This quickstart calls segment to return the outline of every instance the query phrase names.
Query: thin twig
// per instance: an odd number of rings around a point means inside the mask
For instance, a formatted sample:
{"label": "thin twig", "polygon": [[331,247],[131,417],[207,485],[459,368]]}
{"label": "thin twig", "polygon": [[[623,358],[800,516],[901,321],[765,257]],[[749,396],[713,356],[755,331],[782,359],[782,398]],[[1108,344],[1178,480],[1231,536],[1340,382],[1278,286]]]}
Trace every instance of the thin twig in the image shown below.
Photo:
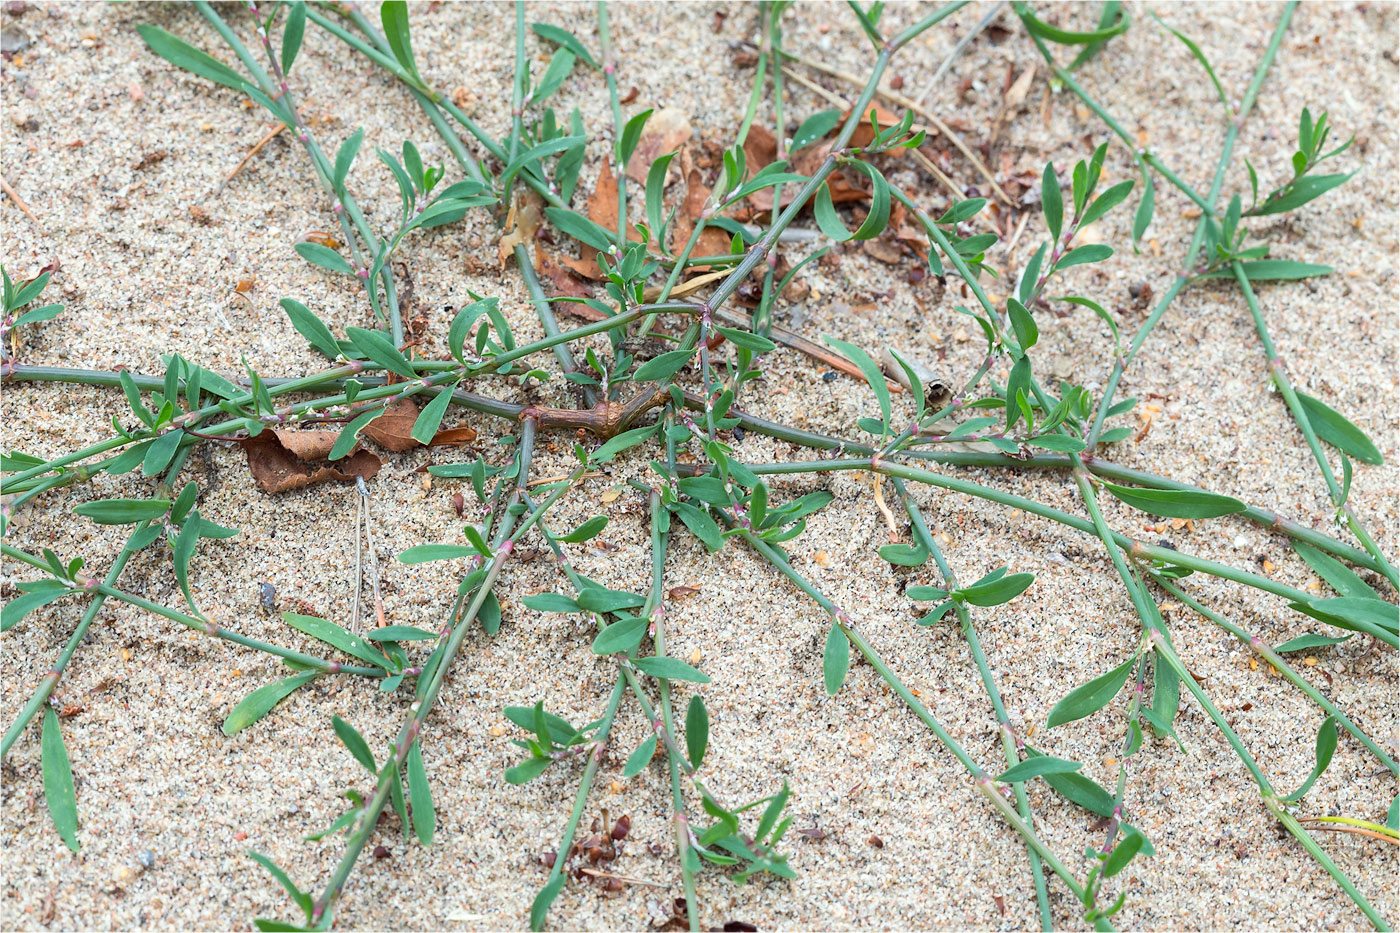
{"label": "thin twig", "polygon": [[0,186],[13,202],[35,225],[39,233],[43,235],[44,231],[42,226],[32,210],[6,179],[0,176]]}
{"label": "thin twig", "polygon": [[227,185],[235,178],[248,162],[264,147],[286,129],[286,124],[278,122],[259,140],[223,181],[216,192],[215,197],[219,196]]}

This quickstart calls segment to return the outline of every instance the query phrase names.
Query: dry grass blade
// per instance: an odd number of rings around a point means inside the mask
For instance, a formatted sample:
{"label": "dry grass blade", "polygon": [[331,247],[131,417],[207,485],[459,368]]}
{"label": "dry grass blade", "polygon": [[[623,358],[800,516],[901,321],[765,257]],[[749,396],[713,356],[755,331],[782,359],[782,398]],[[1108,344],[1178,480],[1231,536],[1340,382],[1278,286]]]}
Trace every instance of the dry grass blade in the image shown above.
{"label": "dry grass blade", "polygon": [[30,207],[4,177],[0,177],[0,187],[11,200],[35,225],[41,235],[44,233],[42,225]]}

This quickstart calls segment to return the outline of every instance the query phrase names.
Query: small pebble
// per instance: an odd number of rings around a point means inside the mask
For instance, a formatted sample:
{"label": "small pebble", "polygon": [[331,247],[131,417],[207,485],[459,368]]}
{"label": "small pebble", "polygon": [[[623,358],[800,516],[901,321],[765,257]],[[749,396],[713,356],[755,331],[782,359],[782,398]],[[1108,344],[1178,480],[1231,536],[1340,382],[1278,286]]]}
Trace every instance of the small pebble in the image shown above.
{"label": "small pebble", "polygon": [[153,868],[155,863],[155,853],[151,850],[147,849],[140,852],[138,856],[138,860],[144,869],[148,870]]}
{"label": "small pebble", "polygon": [[260,584],[260,602],[264,609],[271,611],[275,611],[277,607],[276,592],[275,588],[270,583],[264,582]]}

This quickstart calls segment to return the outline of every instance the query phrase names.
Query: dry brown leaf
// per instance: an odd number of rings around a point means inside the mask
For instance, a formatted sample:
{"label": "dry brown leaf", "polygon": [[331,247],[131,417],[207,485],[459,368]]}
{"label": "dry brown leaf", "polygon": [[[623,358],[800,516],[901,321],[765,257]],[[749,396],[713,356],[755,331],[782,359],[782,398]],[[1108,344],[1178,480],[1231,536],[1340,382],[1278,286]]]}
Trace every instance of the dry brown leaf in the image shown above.
{"label": "dry brown leaf", "polygon": [[1014,110],[1024,103],[1032,86],[1036,72],[1036,66],[1034,62],[1017,78],[1005,95],[1005,105],[1008,110]]}
{"label": "dry brown leaf", "polygon": [[[802,148],[790,157],[789,170],[809,177],[815,173],[830,152],[830,141],[821,141]],[[869,192],[854,186],[839,172],[833,172],[828,179],[828,190],[835,204],[856,202],[869,199]],[[748,215],[736,214],[736,219],[751,220],[758,214],[772,211],[773,188],[766,188],[752,194],[748,199],[753,209]],[[790,204],[801,186],[793,184],[784,186],[783,206]]]}
{"label": "dry brown leaf", "polygon": [[[555,295],[576,298],[584,298],[591,297],[592,291],[586,282],[579,278],[557,258],[548,252],[537,241],[535,253],[535,262],[538,273],[550,281]],[[564,303],[563,310],[574,310],[584,306],[573,303]]]}
{"label": "dry brown leaf", "polygon": [[[701,172],[697,169],[691,169],[687,177],[687,194],[672,226],[672,250],[677,254],[683,250],[710,195],[710,189],[703,184]],[[707,227],[701,234],[692,255],[699,256],[710,256],[728,253],[730,244],[730,236],[719,228]],[[709,267],[695,266],[691,271],[705,271]]]}
{"label": "dry brown leaf", "polygon": [[863,251],[874,258],[887,264],[898,264],[903,258],[903,254],[898,245],[889,241],[883,237],[867,240],[862,245]]}
{"label": "dry brown leaf", "polygon": [[366,437],[385,448],[397,452],[409,450],[421,446],[410,434],[420,412],[417,404],[409,398],[400,398],[390,405],[383,414],[371,421],[361,432],[361,437]]}
{"label": "dry brown leaf", "polygon": [[777,141],[773,134],[765,128],[756,123],[751,125],[743,146],[747,170],[751,176],[777,159]]}
{"label": "dry brown leaf", "polygon": [[[626,169],[628,177],[639,183],[645,184],[650,166],[658,157],[678,149],[690,139],[693,131],[687,115],[681,108],[667,107],[654,112],[648,120]],[[670,173],[668,168],[667,179],[669,183]]]}
{"label": "dry brown leaf", "polygon": [[374,453],[355,447],[349,455],[334,462],[325,460],[339,435],[339,431],[298,431],[287,429],[267,429],[258,435],[236,441],[245,452],[250,472],[258,488],[271,495],[327,481],[351,482],[358,477],[367,480],[374,478],[382,464],[381,459]]}
{"label": "dry brown leaf", "polygon": [[533,191],[516,197],[512,204],[505,225],[506,232],[498,243],[498,256],[500,268],[503,270],[516,245],[524,245],[528,248],[534,241],[541,221],[540,216],[541,199]]}
{"label": "dry brown leaf", "polygon": [[428,446],[432,447],[445,446],[462,446],[475,440],[478,435],[477,431],[469,427],[463,426],[461,427],[438,430],[430,441]]}
{"label": "dry brown leaf", "polygon": [[[588,219],[608,231],[615,231],[617,224],[619,193],[618,182],[612,172],[605,168],[599,172],[593,192],[588,199]],[[586,244],[580,243],[580,256],[577,260],[567,256],[560,257],[560,262],[578,274],[593,281],[600,281],[606,278],[596,261],[598,250]],[[628,230],[629,241],[640,242],[640,237],[633,228]]]}

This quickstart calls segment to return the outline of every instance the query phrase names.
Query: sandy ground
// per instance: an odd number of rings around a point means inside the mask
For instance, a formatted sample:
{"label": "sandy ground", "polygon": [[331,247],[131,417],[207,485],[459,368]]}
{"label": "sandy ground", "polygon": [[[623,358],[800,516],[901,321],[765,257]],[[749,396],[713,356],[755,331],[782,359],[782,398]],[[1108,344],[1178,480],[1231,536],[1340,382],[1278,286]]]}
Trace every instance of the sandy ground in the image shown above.
{"label": "sandy ground", "polygon": [[[222,193],[219,183],[268,127],[266,116],[147,53],[133,26],[151,21],[231,59],[193,8],[41,2],[0,22],[28,45],[3,66],[3,173],[38,216],[42,231],[4,200],[4,262],[17,278],[61,260],[54,287],[68,313],[20,335],[22,361],[157,373],[160,353],[176,351],[230,375],[243,355],[265,375],[295,375],[320,366],[275,304],[294,295],[338,328],[369,320],[355,290],[304,265],[290,244],[333,219],[298,150],[275,140]],[[36,726],[4,762],[5,869],[0,928],[247,928],[255,915],[292,916],[289,902],[245,852],[266,852],[305,886],[319,889],[341,851],[340,840],[300,841],[339,813],[339,793],[366,777],[332,735],[331,715],[344,715],[376,743],[395,731],[406,702],[349,679],[318,682],[233,740],[218,729],[235,702],[282,670],[270,658],[197,638],[129,606],[105,607],[56,694],[81,711],[63,721],[80,804],[82,853],[67,852],[44,810]],[[725,801],[750,801],[791,783],[796,829],[820,828],[825,838],[787,837],[797,880],[734,885],[714,869],[700,876],[704,926],[1027,928],[1035,909],[1022,848],[975,794],[966,774],[864,664],[834,700],[821,687],[822,612],[740,546],[711,555],[678,530],[665,581],[702,590],[667,605],[673,651],[708,670],[713,742],[701,776]],[[1341,3],[1300,7],[1235,155],[1227,190],[1247,190],[1246,157],[1271,180],[1284,174],[1301,106],[1322,110],[1358,144],[1341,160],[1357,179],[1293,219],[1256,224],[1282,257],[1332,263],[1338,273],[1313,282],[1260,288],[1273,335],[1299,387],[1347,413],[1377,441],[1389,464],[1358,469],[1352,501],[1389,554],[1400,550],[1397,456],[1397,13],[1395,5]],[[578,723],[601,715],[612,666],[591,656],[581,620],[525,610],[523,595],[564,587],[547,560],[509,564],[499,588],[506,621],[498,637],[469,636],[423,743],[440,823],[433,848],[406,843],[392,818],[378,837],[391,856],[361,861],[337,920],[341,928],[520,928],[545,873],[539,856],[556,846],[579,775],[565,766],[520,789],[500,777],[517,753],[501,707],[538,701]],[[1356,928],[1364,919],[1301,848],[1273,825],[1245,771],[1196,704],[1185,699],[1178,727],[1189,754],[1151,738],[1128,776],[1128,812],[1159,850],[1123,874],[1123,928]],[[1139,628],[1101,547],[1077,533],[995,505],[921,489],[918,499],[965,580],[1005,564],[1038,580],[1017,602],[975,615],[1012,718],[1044,751],[1085,762],[1085,774],[1111,785],[1124,722],[1121,705],[1046,734],[1045,716],[1060,696],[1130,653]],[[1330,521],[1324,486],[1280,399],[1269,391],[1262,353],[1242,300],[1226,286],[1192,288],[1173,306],[1125,381],[1124,391],[1160,408],[1146,437],[1113,450],[1112,458],[1266,505],[1321,528]],[[193,571],[194,590],[217,621],[256,637],[312,648],[258,602],[261,583],[274,586],[280,606],[348,620],[351,489],[327,486],[271,498],[255,490],[237,449],[206,448],[191,459],[204,513],[244,533],[206,546]],[[844,607],[953,734],[989,769],[1001,760],[991,711],[956,627],[918,628],[904,585],[931,581],[877,559],[887,534],[864,481],[850,474],[775,484],[783,495],[829,487],[837,496],[794,549],[796,564]],[[705,139],[730,139],[754,72],[732,64],[730,44],[755,30],[755,7],[624,3],[612,10],[621,88],[638,90],[628,108],[679,106]],[[900,347],[960,381],[977,361],[981,338],[933,284],[849,249],[837,264],[809,267],[813,297],[779,315],[805,333]],[[1224,135],[1211,90],[1186,51],[1133,4],[1134,27],[1081,73],[1123,123],[1204,191]],[[588,815],[629,813],[634,828],[615,870],[662,886],[629,885],[617,896],[571,882],[550,915],[557,928],[640,928],[663,919],[681,886],[668,834],[666,778],[660,764],[626,781],[622,762],[645,732],[636,704],[625,704]],[[313,28],[294,75],[308,116],[328,148],[364,125],[368,138],[351,185],[375,224],[389,224],[398,201],[371,148],[416,139],[429,161],[452,161],[402,87]],[[1166,613],[1181,654],[1283,791],[1309,771],[1320,712],[1222,632],[1179,609]],[[430,83],[475,94],[475,117],[494,134],[508,130],[511,17],[506,6],[445,4],[413,9],[417,56]],[[492,220],[478,211],[463,226],[420,236],[405,254],[434,350],[468,291],[498,295],[521,340],[541,333],[514,273],[496,271]],[[558,506],[557,528],[606,511],[605,547],[574,547],[579,569],[617,588],[643,587],[648,567],[644,500],[620,483],[645,471],[645,457],[625,457]],[[50,456],[104,438],[123,405],[116,391],[26,384],[3,392],[4,446]],[[873,405],[866,389],[785,350],[746,402],[759,415],[848,435]],[[1318,653],[1306,675],[1393,752],[1397,743],[1396,654],[1354,641]],[[420,454],[391,455],[374,485],[381,545],[390,551],[458,536],[453,480],[423,485]],[[1019,173],[1084,156],[1106,133],[1068,94],[1051,95],[1043,70],[1002,134],[1009,167]],[[1148,247],[1067,279],[1136,327],[1129,285],[1165,290],[1194,224],[1183,198],[1162,191]],[[931,99],[979,141],[997,113],[1009,67],[1018,76],[1036,57],[1022,33],[978,38]],[[1247,84],[1279,12],[1275,5],[1203,4],[1159,9],[1203,46],[1234,95]],[[66,517],[69,506],[97,497],[146,495],[147,482],[107,478],[56,494],[23,514],[13,540],[106,567],[122,533]],[[1240,521],[1220,520],[1151,536],[1306,587],[1318,582],[1281,539]],[[59,603],[0,638],[0,704],[9,723],[80,617],[77,605]],[[1396,783],[1346,735],[1303,810],[1382,819]],[[1042,319],[1041,366],[1099,389],[1107,373],[1102,329],[1088,312]],[[870,58],[844,6],[798,6],[785,29],[792,50],[861,72]],[[1319,833],[1322,845],[1392,922],[1400,919],[1396,848],[1358,837]],[[386,607],[393,621],[430,626],[449,607],[449,567],[385,568]],[[1272,644],[1320,628],[1259,593],[1205,580],[1195,592]],[[1034,783],[1029,790],[1043,837],[1081,873],[1094,818]],[[902,52],[892,70],[916,96],[951,46],[986,10],[974,4]],[[600,75],[578,70],[555,104],[581,107],[590,134],[587,191],[612,124]],[[974,472],[976,478],[1077,512],[1076,493],[1063,476]],[[123,587],[178,605],[168,563],[152,549],[131,562]],[[530,13],[597,42],[591,6],[550,4]],[[737,449],[751,463],[811,455],[750,433]],[[1013,252],[992,251],[997,269],[1018,269],[1040,240],[1037,215]],[[890,177],[936,207],[944,195],[911,164]],[[536,459],[540,476],[566,469],[569,445],[547,441]],[[789,83],[788,115],[795,122],[828,104]],[[1072,897],[1051,880],[1056,925],[1082,927]],[[1107,242],[1127,243],[1128,209],[1100,224]],[[1078,29],[1092,25],[1089,8],[1048,11]],[[1141,530],[1144,515],[1111,506],[1115,527]],[[1126,153],[1113,149],[1106,176],[1128,177]],[[466,414],[489,440],[505,425]],[[953,176],[976,186],[973,169],[955,157]],[[892,6],[886,19],[909,23],[917,8]],[[231,291],[244,276],[258,281],[246,300]],[[32,575],[6,566],[6,586]],[[531,37],[537,73],[548,53]]]}

